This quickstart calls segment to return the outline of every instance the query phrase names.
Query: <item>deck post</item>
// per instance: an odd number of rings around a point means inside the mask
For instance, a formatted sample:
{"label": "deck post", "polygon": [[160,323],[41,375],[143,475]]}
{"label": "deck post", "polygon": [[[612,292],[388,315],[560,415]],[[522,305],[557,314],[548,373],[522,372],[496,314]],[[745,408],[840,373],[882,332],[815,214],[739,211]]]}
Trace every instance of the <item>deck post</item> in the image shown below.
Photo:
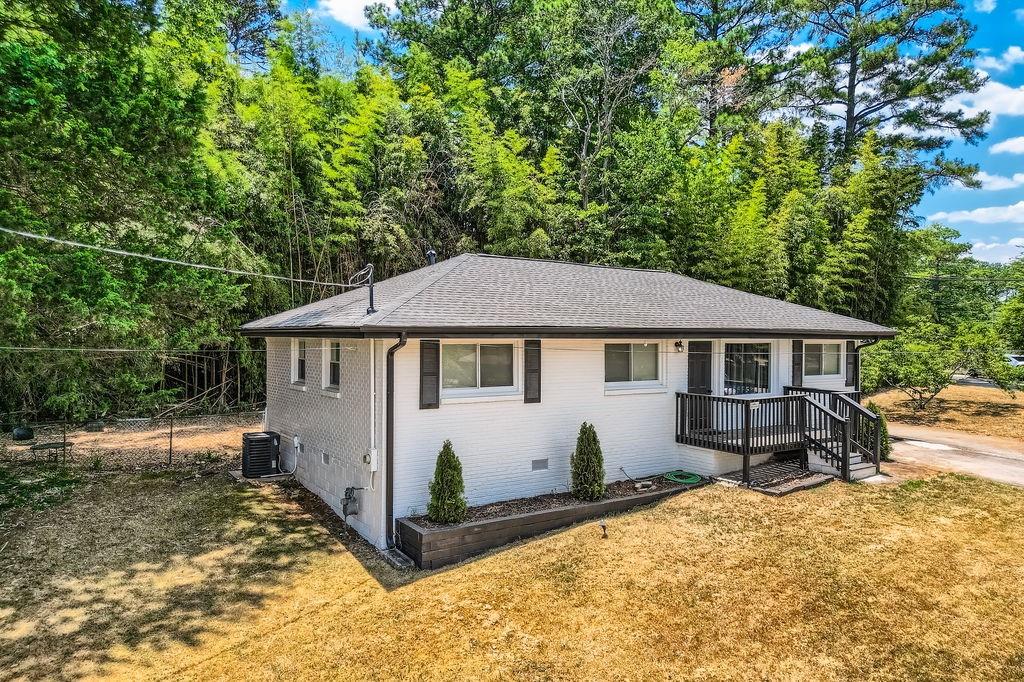
{"label": "deck post", "polygon": [[743,482],[745,486],[750,486],[750,451],[751,429],[751,405],[749,401],[743,402],[743,431],[742,442],[743,464]]}
{"label": "deck post", "polygon": [[751,406],[749,401],[744,401],[742,405],[743,411],[742,453],[745,455],[749,455],[750,450],[751,430]]}
{"label": "deck post", "polygon": [[681,421],[680,424],[680,432],[684,434],[689,434],[689,401],[685,394],[680,394],[680,401],[681,405],[680,416]]}
{"label": "deck post", "polygon": [[845,482],[850,482],[850,464],[851,442],[851,421],[848,419],[843,422],[843,437],[841,470],[842,478]]}
{"label": "deck post", "polygon": [[874,461],[876,468],[876,474],[880,474],[880,463],[881,441],[880,443],[881,435],[881,418],[875,420],[874,425],[874,447],[873,449]]}

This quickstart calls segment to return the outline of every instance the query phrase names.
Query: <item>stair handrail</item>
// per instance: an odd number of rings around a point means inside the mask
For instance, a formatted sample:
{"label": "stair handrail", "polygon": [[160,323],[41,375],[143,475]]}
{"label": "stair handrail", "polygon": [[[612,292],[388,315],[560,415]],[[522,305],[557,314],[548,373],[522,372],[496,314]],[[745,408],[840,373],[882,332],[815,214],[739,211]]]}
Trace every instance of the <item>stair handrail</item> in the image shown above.
{"label": "stair handrail", "polygon": [[876,421],[880,418],[876,414],[867,409],[843,393],[835,393],[836,399],[849,406],[849,408],[858,412],[870,421]]}
{"label": "stair handrail", "polygon": [[[808,443],[829,454],[834,461],[833,465],[840,471],[844,480],[849,480],[849,454],[851,445],[850,420],[831,409],[814,400],[808,394],[801,394],[804,399],[805,409],[809,410],[814,409],[824,414],[840,427],[842,433],[831,433],[829,439],[839,440],[841,446],[838,452],[826,443],[812,436],[809,431],[804,434]],[[809,415],[804,419],[805,429],[811,420]],[[834,427],[830,427],[828,431],[833,432]]]}
{"label": "stair handrail", "polygon": [[825,413],[832,418],[845,423],[848,420],[835,411],[815,401],[805,394],[801,394],[808,405]]}
{"label": "stair handrail", "polygon": [[[847,406],[850,411],[851,416],[855,416],[852,442],[854,446],[870,457],[876,469],[876,473],[880,473],[881,429],[881,420],[879,416],[843,394],[836,394],[837,401]],[[860,442],[861,431],[858,421],[863,418],[871,425],[870,442],[866,444]]]}

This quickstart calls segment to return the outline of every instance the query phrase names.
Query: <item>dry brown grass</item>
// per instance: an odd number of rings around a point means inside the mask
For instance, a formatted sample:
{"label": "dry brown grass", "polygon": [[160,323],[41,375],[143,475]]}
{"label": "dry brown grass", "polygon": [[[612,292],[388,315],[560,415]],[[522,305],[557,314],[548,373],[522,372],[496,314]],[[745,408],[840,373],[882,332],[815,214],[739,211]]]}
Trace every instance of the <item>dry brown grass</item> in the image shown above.
{"label": "dry brown grass", "polygon": [[180,484],[168,476],[119,475],[93,480],[64,506],[26,516],[1,559],[8,581],[0,586],[0,665],[4,676],[202,679],[499,679],[1024,679],[1024,490],[952,474],[884,486],[834,484],[781,499],[714,485],[675,497],[657,506],[612,518],[605,541],[594,522],[517,545],[439,572],[399,573],[387,567],[363,543],[332,535],[277,488],[239,488],[218,477]]}
{"label": "dry brown grass", "polygon": [[915,412],[905,394],[892,390],[870,397],[884,409],[889,420],[901,423],[950,429],[982,435],[1012,438],[1024,441],[1024,392],[1019,392],[1013,397],[995,388],[986,387],[953,385],[943,390],[923,411]]}

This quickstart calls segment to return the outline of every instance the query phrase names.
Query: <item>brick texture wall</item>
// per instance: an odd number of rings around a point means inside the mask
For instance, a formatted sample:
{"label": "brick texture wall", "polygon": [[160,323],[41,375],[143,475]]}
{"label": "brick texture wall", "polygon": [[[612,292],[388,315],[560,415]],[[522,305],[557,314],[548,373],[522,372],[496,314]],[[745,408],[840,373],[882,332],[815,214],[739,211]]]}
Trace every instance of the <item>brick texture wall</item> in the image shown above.
{"label": "brick texture wall", "polygon": [[[370,382],[371,341],[365,340],[341,339],[341,383],[336,393],[321,388],[323,361],[321,345],[328,340],[308,339],[306,382],[301,386],[291,383],[291,339],[271,338],[267,340],[267,428],[282,435],[282,462],[289,471],[297,463],[295,474],[301,484],[327,501],[340,517],[342,496],[347,486],[367,488],[357,493],[360,499],[360,513],[347,519],[354,529],[379,547],[383,542],[383,489],[381,473],[372,474],[362,458],[371,445],[371,393],[376,392],[378,409],[382,399],[382,390],[371,391]],[[293,436],[300,438],[301,451],[297,452],[293,446]],[[379,357],[381,344],[378,340],[375,352]],[[376,378],[378,388],[383,378],[379,374]]]}

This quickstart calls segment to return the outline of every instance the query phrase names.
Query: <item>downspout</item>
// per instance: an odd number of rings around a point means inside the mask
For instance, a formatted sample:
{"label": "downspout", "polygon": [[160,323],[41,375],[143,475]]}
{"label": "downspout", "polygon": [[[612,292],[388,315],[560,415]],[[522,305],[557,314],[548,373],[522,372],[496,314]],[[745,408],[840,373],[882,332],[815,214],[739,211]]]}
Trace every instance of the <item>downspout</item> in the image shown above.
{"label": "downspout", "polygon": [[863,348],[875,345],[881,340],[880,337],[875,337],[861,344],[855,344],[855,349],[857,353],[856,361],[857,365],[857,372],[855,385],[855,389],[859,394],[861,391],[861,357],[860,350]]}
{"label": "downspout", "polygon": [[386,481],[385,494],[386,524],[386,544],[388,549],[394,549],[394,512],[393,508],[394,486],[394,395],[395,391],[394,372],[394,354],[407,344],[407,333],[403,331],[400,335],[398,342],[388,349],[386,359],[386,418],[385,441],[386,445],[385,468]]}

